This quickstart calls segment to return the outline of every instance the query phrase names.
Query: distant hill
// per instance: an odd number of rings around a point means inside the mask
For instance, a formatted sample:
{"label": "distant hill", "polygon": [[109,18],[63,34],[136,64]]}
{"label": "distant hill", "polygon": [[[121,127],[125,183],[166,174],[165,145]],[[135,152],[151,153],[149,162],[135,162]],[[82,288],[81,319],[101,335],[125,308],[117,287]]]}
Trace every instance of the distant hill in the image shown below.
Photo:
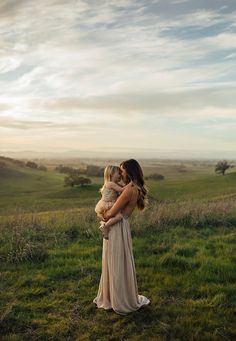
{"label": "distant hill", "polygon": [[10,178],[15,177],[13,178],[23,177],[29,175],[38,175],[40,170],[41,171],[45,171],[46,167],[39,165],[34,162],[29,162],[31,161],[24,162],[24,161],[12,158],[3,156],[0,156],[0,178]]}
{"label": "distant hill", "polygon": [[78,149],[58,151],[33,151],[35,150],[13,151],[4,150],[0,151],[0,152],[15,158],[26,159],[24,158],[31,159],[41,158],[46,159],[69,159],[74,158],[78,159],[87,158],[102,159],[106,158],[119,159],[121,160],[129,158],[145,159],[179,160],[202,160],[206,161],[213,160],[213,161],[225,158],[236,161],[236,155],[234,150],[217,150],[188,150],[184,149],[168,150],[164,149],[162,150],[154,148],[130,148],[124,149],[116,148],[108,149],[110,148],[100,150],[98,149],[92,151],[90,150],[82,150]]}
{"label": "distant hill", "polygon": [[18,159],[13,159],[8,157],[0,156],[0,178],[22,177],[26,175],[24,171],[24,170],[26,167],[23,161],[17,160]]}
{"label": "distant hill", "polygon": [[16,159],[8,157],[2,156],[0,154],[0,162],[4,162],[8,163],[9,162],[16,165],[23,167],[25,166],[25,163],[23,161]]}

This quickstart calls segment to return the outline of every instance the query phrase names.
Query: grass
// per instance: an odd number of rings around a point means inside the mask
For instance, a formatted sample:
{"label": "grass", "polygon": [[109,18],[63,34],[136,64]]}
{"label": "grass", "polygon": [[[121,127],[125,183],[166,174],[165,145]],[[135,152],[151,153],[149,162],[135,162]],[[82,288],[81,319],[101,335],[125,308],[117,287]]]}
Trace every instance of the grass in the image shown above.
{"label": "grass", "polygon": [[[190,224],[172,226],[168,224],[157,225],[155,229],[144,223],[140,227],[137,211],[131,221],[134,253],[139,291],[151,299],[152,304],[126,317],[119,316],[112,312],[97,309],[92,301],[97,293],[101,270],[102,241],[92,209],[84,209],[68,212],[40,213],[26,214],[22,212],[15,216],[7,217],[1,226],[1,251],[3,260],[1,269],[3,277],[1,292],[2,308],[1,323],[3,340],[48,340],[140,340],[144,339],[153,340],[232,340],[236,335],[234,321],[235,283],[236,277],[234,269],[235,263],[235,226],[197,227]],[[16,255],[22,252],[16,246],[19,241],[34,245],[42,257],[31,257],[30,251],[26,257],[12,258],[7,251],[14,249]],[[155,205],[144,213],[150,218],[156,214]],[[14,226],[18,226],[18,235],[15,235]],[[174,209],[169,204],[169,210]],[[147,221],[147,216],[142,217]]]}
{"label": "grass", "polygon": [[236,173],[230,173],[223,176],[213,174],[209,176],[210,175],[198,176],[200,175],[186,176],[185,178],[179,177],[167,179],[163,181],[148,181],[147,184],[150,189],[150,195],[158,200],[163,201],[180,201],[192,199],[205,200],[209,200],[232,196],[235,197],[236,195]]}
{"label": "grass", "polygon": [[0,178],[0,215],[9,213],[10,214],[16,210],[21,209],[40,212],[40,211],[57,210],[71,208],[94,206],[99,197],[99,191],[100,185],[95,177],[92,181],[97,181],[91,186],[78,187],[72,188],[64,187],[64,180],[65,174],[57,173],[53,171],[47,171],[47,172],[14,166],[11,167],[15,170],[21,171],[22,176],[16,177]]}
{"label": "grass", "polygon": [[[209,170],[202,166],[199,176],[193,168],[186,173],[176,174],[173,166],[163,182],[148,182],[151,196],[156,198],[144,213],[135,212],[130,219],[139,292],[151,299],[151,304],[127,316],[121,316],[111,311],[96,308],[93,300],[97,293],[101,272],[102,240],[93,208],[99,197],[98,189],[102,180],[94,178],[92,186],[71,189],[63,187],[63,175],[51,171],[43,172],[21,169],[23,176],[0,179],[0,211],[1,311],[0,316],[1,340],[120,340],[132,341],[139,340],[168,340],[209,341],[232,340],[236,339],[235,314],[236,210],[234,198],[236,180],[234,172],[223,177],[208,174]],[[14,172],[20,171],[14,164]]]}

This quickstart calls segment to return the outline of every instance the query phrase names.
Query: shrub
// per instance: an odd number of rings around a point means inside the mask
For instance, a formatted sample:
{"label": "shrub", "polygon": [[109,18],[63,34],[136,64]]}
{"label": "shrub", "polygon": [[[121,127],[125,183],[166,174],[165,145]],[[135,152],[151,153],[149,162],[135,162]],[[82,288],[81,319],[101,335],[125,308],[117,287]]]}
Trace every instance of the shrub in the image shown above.
{"label": "shrub", "polygon": [[156,173],[152,173],[154,174],[151,174],[145,177],[147,181],[148,180],[155,180],[159,181],[160,180],[164,180],[164,176],[160,174]]}
{"label": "shrub", "polygon": [[75,175],[70,175],[66,177],[65,176],[64,182],[64,186],[69,186],[73,187],[77,185],[83,186],[86,185],[91,184],[91,180],[88,178],[82,177]]}
{"label": "shrub", "polygon": [[102,177],[104,174],[104,168],[98,167],[100,166],[92,165],[88,165],[86,170],[85,173],[88,176],[93,176]]}
{"label": "shrub", "polygon": [[26,166],[30,168],[37,169],[38,167],[37,163],[31,161],[27,161],[29,162],[26,162]]}
{"label": "shrub", "polygon": [[47,171],[47,168],[45,166],[41,165],[39,167],[38,165],[38,170]]}
{"label": "shrub", "polygon": [[60,165],[54,168],[56,169],[53,170],[60,172],[58,173],[63,173],[71,175],[79,175],[85,172],[83,171],[85,170],[77,169],[72,167]]}

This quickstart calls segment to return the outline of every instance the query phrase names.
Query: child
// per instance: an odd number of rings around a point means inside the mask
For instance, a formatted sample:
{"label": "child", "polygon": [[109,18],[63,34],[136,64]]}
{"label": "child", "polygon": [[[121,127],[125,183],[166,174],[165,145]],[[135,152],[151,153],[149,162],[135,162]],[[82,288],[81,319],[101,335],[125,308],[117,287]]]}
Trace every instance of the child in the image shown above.
{"label": "child", "polygon": [[[110,165],[105,168],[104,173],[104,185],[100,190],[102,197],[97,204],[95,208],[95,212],[102,221],[104,212],[108,210],[113,206],[119,195],[125,188],[117,184],[120,180],[120,171],[119,167]],[[110,239],[108,237],[109,230],[111,226],[123,218],[122,214],[118,213],[115,217],[110,218],[107,222],[101,222],[100,229],[103,233],[103,237],[106,239]]]}

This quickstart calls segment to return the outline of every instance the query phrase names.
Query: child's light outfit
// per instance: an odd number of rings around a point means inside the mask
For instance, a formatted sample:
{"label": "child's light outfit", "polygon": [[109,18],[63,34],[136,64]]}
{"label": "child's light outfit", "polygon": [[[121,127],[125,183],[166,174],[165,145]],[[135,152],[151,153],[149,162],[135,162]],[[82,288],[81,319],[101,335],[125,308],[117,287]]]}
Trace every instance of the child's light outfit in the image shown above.
{"label": "child's light outfit", "polygon": [[[119,195],[115,190],[111,188],[107,188],[106,185],[105,186],[102,191],[102,197],[97,204],[95,208],[95,212],[98,214],[102,215],[113,206]],[[107,239],[108,239],[108,231],[104,231],[104,228],[101,224],[100,228],[104,233],[104,238]],[[121,215],[122,214],[118,213],[117,217]]]}
{"label": "child's light outfit", "polygon": [[97,204],[95,208],[95,212],[99,214],[103,214],[103,213],[111,208],[114,204],[118,197],[118,194],[114,189],[108,188],[105,187],[102,192],[102,197]]}

